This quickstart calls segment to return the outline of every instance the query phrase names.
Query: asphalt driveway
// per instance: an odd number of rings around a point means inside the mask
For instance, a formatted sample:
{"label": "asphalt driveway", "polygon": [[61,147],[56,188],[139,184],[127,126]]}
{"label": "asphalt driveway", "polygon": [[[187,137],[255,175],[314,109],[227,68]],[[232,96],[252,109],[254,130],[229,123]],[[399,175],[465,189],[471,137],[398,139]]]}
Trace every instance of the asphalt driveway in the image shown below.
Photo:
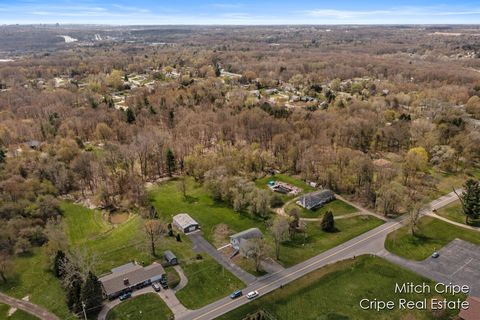
{"label": "asphalt driveway", "polygon": [[256,281],[256,277],[246,272],[231,261],[223,255],[214,247],[203,237],[202,233],[197,231],[188,235],[193,244],[193,250],[198,253],[204,252],[209,255],[243,282],[248,285]]}

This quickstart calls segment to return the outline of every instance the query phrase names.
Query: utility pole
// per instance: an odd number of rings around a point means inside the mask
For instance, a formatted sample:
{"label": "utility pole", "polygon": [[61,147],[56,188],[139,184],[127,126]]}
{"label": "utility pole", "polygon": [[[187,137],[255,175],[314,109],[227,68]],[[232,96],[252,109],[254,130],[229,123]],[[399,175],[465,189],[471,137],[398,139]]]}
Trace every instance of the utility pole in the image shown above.
{"label": "utility pole", "polygon": [[82,301],[82,306],[84,317],[85,320],[87,320],[87,316],[85,306],[86,308],[86,304]]}

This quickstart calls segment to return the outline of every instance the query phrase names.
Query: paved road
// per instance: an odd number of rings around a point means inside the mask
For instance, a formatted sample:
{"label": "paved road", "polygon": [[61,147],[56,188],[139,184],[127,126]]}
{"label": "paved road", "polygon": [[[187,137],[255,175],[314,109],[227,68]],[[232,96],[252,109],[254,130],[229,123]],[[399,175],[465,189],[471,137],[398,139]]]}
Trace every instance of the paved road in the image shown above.
{"label": "paved road", "polygon": [[188,234],[188,236],[191,240],[193,244],[193,250],[196,252],[202,252],[206,253],[216,260],[220,264],[236,276],[243,282],[248,285],[256,281],[256,277],[246,272],[222,254],[215,248],[203,237],[202,233],[197,231],[192,233]]}
{"label": "paved road", "polygon": [[12,307],[22,310],[31,314],[43,320],[59,320],[59,318],[55,315],[43,308],[30,302],[14,298],[10,296],[0,293],[0,302],[11,306]]}
{"label": "paved road", "polygon": [[[357,256],[365,254],[381,254],[384,250],[384,243],[388,234],[401,227],[409,221],[406,215],[396,219],[390,220],[382,225],[363,234],[340,245],[301,263],[284,270],[261,278],[247,286],[247,288],[243,290],[245,293],[257,289],[262,296],[309,273],[326,265]],[[249,300],[244,296],[235,300],[226,297],[200,309],[192,311],[184,316],[176,318],[176,320],[201,320],[214,319],[249,302]],[[430,208],[437,209],[450,203],[458,199],[453,192],[430,203]],[[429,214],[430,209],[422,211],[423,215]]]}

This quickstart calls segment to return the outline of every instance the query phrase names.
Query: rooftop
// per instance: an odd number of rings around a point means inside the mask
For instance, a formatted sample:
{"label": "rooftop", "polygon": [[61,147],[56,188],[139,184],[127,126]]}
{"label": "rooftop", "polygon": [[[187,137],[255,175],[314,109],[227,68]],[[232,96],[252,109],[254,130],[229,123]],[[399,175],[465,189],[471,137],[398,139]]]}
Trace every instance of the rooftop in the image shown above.
{"label": "rooftop", "polygon": [[[165,273],[164,268],[159,264],[154,262],[150,265],[146,267],[134,264],[128,264],[112,269],[112,273],[100,278],[99,280],[102,284],[106,295],[111,295],[128,288],[133,285],[141,283],[145,281],[154,277],[159,276]],[[125,284],[125,279],[128,279],[128,284]]]}
{"label": "rooftop", "polygon": [[467,300],[469,303],[469,308],[465,310],[461,310],[459,314],[459,317],[464,320],[473,320],[478,319],[478,315],[480,315],[480,298],[478,297],[474,297],[470,296]]}
{"label": "rooftop", "polygon": [[182,213],[175,215],[173,218],[174,221],[183,228],[186,228],[192,225],[198,225],[198,224],[191,216],[186,213]]}
{"label": "rooftop", "polygon": [[262,232],[257,228],[251,228],[230,236],[231,240],[232,238],[245,239],[258,238],[262,238],[263,236]]}

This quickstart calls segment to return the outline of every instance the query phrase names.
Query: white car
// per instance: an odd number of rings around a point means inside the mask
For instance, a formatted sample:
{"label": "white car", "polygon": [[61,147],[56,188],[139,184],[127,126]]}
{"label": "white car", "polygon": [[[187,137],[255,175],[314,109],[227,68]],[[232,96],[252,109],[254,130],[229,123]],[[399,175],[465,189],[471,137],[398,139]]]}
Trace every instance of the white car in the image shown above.
{"label": "white car", "polygon": [[250,292],[245,296],[249,299],[252,299],[258,296],[259,295],[258,291],[254,290],[256,291],[252,291]]}

